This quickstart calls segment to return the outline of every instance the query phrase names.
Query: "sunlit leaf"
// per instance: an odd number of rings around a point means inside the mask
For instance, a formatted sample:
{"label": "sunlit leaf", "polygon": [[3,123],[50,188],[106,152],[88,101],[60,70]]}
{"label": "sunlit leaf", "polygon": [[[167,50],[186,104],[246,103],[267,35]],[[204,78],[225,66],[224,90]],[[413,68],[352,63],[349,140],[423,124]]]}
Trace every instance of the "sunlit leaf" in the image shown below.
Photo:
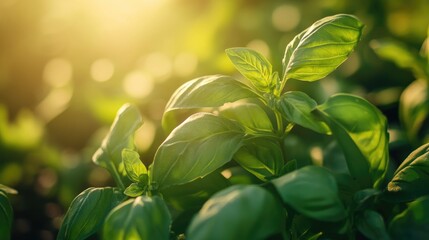
{"label": "sunlit leaf", "polygon": [[401,213],[395,216],[391,222],[390,222],[388,230],[393,239],[426,239],[429,234],[429,213],[429,196],[425,196],[418,199],[410,203],[407,208]]}
{"label": "sunlit leaf", "polygon": [[252,91],[248,86],[228,76],[216,75],[211,76],[206,76],[189,81],[181,86],[174,92],[166,106],[163,118],[163,124],[164,128],[169,129],[173,128],[171,121],[173,111],[182,109],[192,109],[208,107],[219,107],[229,102],[234,102],[241,99],[250,98],[258,98],[257,94]]}
{"label": "sunlit leaf", "polygon": [[370,45],[374,50],[376,54],[382,58],[393,62],[397,65],[402,68],[406,68],[411,69],[416,77],[421,78],[428,78],[425,68],[426,68],[426,64],[424,59],[420,56],[418,52],[409,48],[404,44],[400,42],[390,39],[383,39],[379,40],[373,40]]}
{"label": "sunlit leaf", "polygon": [[124,199],[124,195],[116,188],[104,187],[106,188],[88,188],[77,196],[76,197],[71,204],[65,216],[58,235],[56,239],[69,239],[73,240],[80,239],[85,239],[98,231],[101,227],[108,213]]}
{"label": "sunlit leaf", "polygon": [[0,236],[5,239],[10,239],[13,219],[13,210],[10,202],[8,197],[5,192],[1,189],[0,190]]}
{"label": "sunlit leaf", "polygon": [[10,187],[6,186],[2,184],[0,184],[0,191],[2,191],[8,194],[18,194],[18,191]]}
{"label": "sunlit leaf", "polygon": [[356,223],[357,229],[366,237],[370,240],[390,240],[390,238],[387,232],[383,217],[377,212],[370,210],[366,210],[361,214],[357,216]]}
{"label": "sunlit leaf", "polygon": [[425,138],[429,138],[429,127],[425,123],[429,118],[429,90],[428,83],[423,80],[416,80],[407,87],[403,92],[400,99],[399,111],[400,113],[400,118],[406,130],[407,134],[412,141],[416,143],[425,142]]}
{"label": "sunlit leaf", "polygon": [[267,190],[255,185],[235,185],[217,193],[204,204],[202,208],[192,221],[189,227],[186,235],[187,239],[211,239],[215,240],[222,239],[264,239],[276,233],[279,233],[283,227],[284,215],[281,204]]}
{"label": "sunlit leaf", "polygon": [[164,200],[157,196],[150,197],[146,196],[141,196],[134,199],[131,199],[119,205],[109,213],[103,226],[103,239],[115,240],[130,239],[156,239],[158,240],[169,239],[169,231],[171,223],[171,217]]}
{"label": "sunlit leaf", "polygon": [[289,79],[295,79],[305,81],[313,81],[318,80],[326,76],[334,70],[347,59],[348,55],[352,52],[360,38],[363,27],[362,23],[353,16],[344,14],[336,15],[324,18],[318,21],[295,37],[287,46],[283,60],[283,81]]}
{"label": "sunlit leaf", "polygon": [[261,137],[262,138],[253,138],[246,142],[244,146],[237,151],[234,156],[234,160],[238,163],[245,169],[260,179],[265,181],[271,178],[279,173],[284,161],[281,147],[277,139]]}
{"label": "sunlit leaf", "polygon": [[269,117],[263,108],[259,105],[254,103],[242,102],[235,103],[227,104],[219,109],[219,115],[224,117],[238,121],[242,126],[244,126],[249,133],[260,132],[262,131],[267,132],[273,132],[273,126],[271,121]]}
{"label": "sunlit leaf", "polygon": [[130,197],[135,197],[139,196],[143,194],[145,190],[145,188],[136,183],[132,183],[124,190],[124,194]]}
{"label": "sunlit leaf", "polygon": [[322,167],[312,166],[307,166],[275,179],[273,179],[272,182],[281,196],[284,202],[289,205],[298,212],[306,216],[320,221],[333,222],[346,218],[346,211],[339,197],[337,184],[334,176],[326,169]]}
{"label": "sunlit leaf", "polygon": [[133,182],[139,182],[141,174],[142,175],[147,174],[147,170],[144,164],[141,162],[139,154],[135,151],[130,149],[123,149],[122,154],[122,158],[127,175]]}
{"label": "sunlit leaf", "polygon": [[173,185],[183,184],[204,176],[212,172],[231,160],[233,155],[242,145],[242,141],[244,137],[244,129],[234,121],[207,113],[197,113],[190,117],[172,131],[165,141],[160,145],[155,155],[152,168],[151,182],[156,182],[160,188],[164,188]]}
{"label": "sunlit leaf", "polygon": [[318,111],[329,126],[341,147],[346,158],[349,171],[354,180],[359,184],[362,189],[372,187],[377,188],[381,187],[388,168],[388,144],[387,121],[383,114],[374,106],[365,100],[356,96],[344,94],[337,94],[328,99],[325,103],[317,107]]}
{"label": "sunlit leaf", "polygon": [[126,104],[119,110],[110,130],[108,134],[104,139],[100,147],[93,156],[93,160],[96,164],[109,169],[112,163],[118,166],[122,162],[122,158],[121,154],[123,149],[126,148],[134,149],[133,136],[135,132],[142,124],[142,118],[139,111],[137,107],[133,105]]}
{"label": "sunlit leaf", "polygon": [[232,62],[239,72],[249,80],[255,88],[262,92],[270,92],[270,91],[276,83],[276,79],[273,78],[272,65],[264,56],[257,52],[251,49],[247,48],[230,48],[225,51]]}
{"label": "sunlit leaf", "polygon": [[421,196],[429,194],[429,142],[428,144],[423,145],[411,153],[402,163],[395,172],[393,179],[389,183],[387,187],[387,192],[386,194],[389,200],[402,201],[411,201]]}
{"label": "sunlit leaf", "polygon": [[277,103],[278,109],[282,114],[288,121],[310,129],[320,133],[326,134],[330,134],[330,130],[328,126],[323,122],[317,119],[311,112],[315,109],[317,105],[316,101],[311,98],[306,94],[302,92],[295,91],[291,91],[283,94]]}

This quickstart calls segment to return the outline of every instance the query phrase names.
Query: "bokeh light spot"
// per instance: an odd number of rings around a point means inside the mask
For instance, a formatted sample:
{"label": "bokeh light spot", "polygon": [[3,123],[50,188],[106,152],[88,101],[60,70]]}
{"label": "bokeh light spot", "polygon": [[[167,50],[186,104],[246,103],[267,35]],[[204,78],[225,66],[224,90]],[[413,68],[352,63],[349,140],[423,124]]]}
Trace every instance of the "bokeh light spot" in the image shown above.
{"label": "bokeh light spot", "polygon": [[247,44],[247,47],[252,49],[260,53],[266,57],[269,58],[270,54],[270,49],[266,42],[262,40],[258,39],[255,39],[253,40]]}
{"label": "bokeh light spot", "polygon": [[179,76],[184,77],[191,75],[196,69],[198,64],[198,58],[195,54],[189,53],[182,53],[178,55],[177,55],[174,60],[174,69],[175,73]]}
{"label": "bokeh light spot", "polygon": [[137,148],[142,151],[146,151],[149,149],[153,142],[155,135],[156,131],[156,127],[154,123],[152,121],[146,120],[145,120],[143,125],[136,131],[135,142]]}
{"label": "bokeh light spot", "polygon": [[143,98],[148,96],[152,91],[154,87],[154,82],[153,78],[149,75],[141,71],[133,71],[126,76],[123,82],[123,87],[126,93],[132,97],[137,98]]}
{"label": "bokeh light spot", "polygon": [[113,76],[114,70],[114,66],[112,62],[108,59],[99,59],[94,62],[91,66],[91,76],[95,81],[100,82],[104,82],[108,80]]}
{"label": "bokeh light spot", "polygon": [[161,82],[167,79],[170,75],[172,71],[172,62],[168,56],[162,53],[156,52],[147,56],[144,60],[143,65],[145,72],[147,72],[151,74],[158,82]]}
{"label": "bokeh light spot", "polygon": [[52,87],[57,87],[55,88],[66,86],[71,81],[72,77],[72,67],[71,63],[67,60],[62,58],[55,58],[51,60],[45,65],[45,66],[43,74],[43,80]]}
{"label": "bokeh light spot", "polygon": [[272,16],[272,23],[275,28],[280,31],[284,31],[285,32],[290,31],[297,27],[301,20],[301,14],[299,10],[296,6],[286,4],[278,7],[273,11]]}

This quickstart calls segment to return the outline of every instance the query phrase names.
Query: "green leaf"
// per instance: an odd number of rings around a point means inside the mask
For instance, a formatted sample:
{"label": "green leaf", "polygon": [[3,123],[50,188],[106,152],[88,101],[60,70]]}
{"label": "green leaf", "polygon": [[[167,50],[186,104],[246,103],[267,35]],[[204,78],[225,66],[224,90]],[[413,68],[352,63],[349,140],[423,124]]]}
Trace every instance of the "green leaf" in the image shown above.
{"label": "green leaf", "polygon": [[360,215],[358,215],[356,222],[357,229],[366,237],[371,240],[389,240],[390,238],[387,232],[383,217],[377,212],[370,210],[366,210]]}
{"label": "green leaf", "polygon": [[284,118],[291,122],[320,133],[327,134],[331,134],[329,127],[323,122],[319,120],[311,113],[317,106],[316,101],[311,98],[306,94],[302,92],[295,91],[291,91],[283,94],[277,103],[277,107],[281,113]]}
{"label": "green leaf", "polygon": [[2,191],[8,194],[18,194],[18,191],[5,185],[1,184],[0,185],[0,191]]}
{"label": "green leaf", "polygon": [[425,139],[429,139],[429,128],[426,123],[429,119],[429,90],[428,83],[423,80],[417,80],[412,83],[402,92],[400,100],[399,109],[400,118],[402,122],[408,136],[413,142],[418,143],[425,143]]}
{"label": "green leaf", "polygon": [[390,223],[388,228],[389,232],[393,239],[426,239],[429,234],[429,213],[429,196],[425,196],[418,199],[410,203],[407,208],[401,213],[395,216]]}
{"label": "green leaf", "polygon": [[322,167],[312,166],[307,166],[273,180],[271,180],[281,196],[283,201],[298,212],[306,216],[320,221],[333,222],[341,220],[346,217],[346,211],[339,197],[337,184],[334,176],[326,169]]}
{"label": "green leaf", "polygon": [[110,211],[124,199],[124,196],[118,189],[109,187],[103,188],[88,188],[77,196],[72,202],[65,216],[58,235],[56,239],[85,239],[87,238],[99,230],[107,215]]}
{"label": "green leaf", "polygon": [[140,186],[138,183],[132,183],[124,190],[124,194],[130,197],[137,197],[143,194],[145,190],[145,187]]}
{"label": "green leaf", "polygon": [[423,145],[411,153],[402,163],[395,172],[393,179],[389,183],[387,187],[387,192],[385,193],[388,200],[399,201],[411,201],[421,196],[429,194],[429,142],[428,144]]}
{"label": "green leaf", "polygon": [[426,73],[426,63],[424,58],[422,58],[418,52],[412,49],[410,49],[404,44],[400,42],[390,39],[383,39],[379,40],[375,40],[371,41],[370,45],[378,56],[384,59],[394,62],[398,66],[402,68],[407,68],[413,71],[414,75],[418,78],[429,78]]}
{"label": "green leaf", "polygon": [[255,185],[235,185],[219,192],[214,195],[205,203],[200,211],[194,218],[189,226],[186,236],[189,240],[198,239],[212,240],[223,239],[265,239],[273,234],[281,232],[283,227],[285,213],[282,210],[281,204],[267,190]]}
{"label": "green leaf", "polygon": [[180,212],[185,210],[199,208],[207,201],[210,196],[219,191],[230,186],[230,182],[218,171],[214,171],[206,176],[185,184],[176,186],[172,186],[161,191],[164,198],[168,203],[171,207]]}
{"label": "green leaf", "polygon": [[266,137],[260,137],[258,138],[252,138],[246,142],[244,146],[237,151],[234,156],[234,160],[238,163],[245,169],[260,179],[264,181],[270,179],[278,174],[283,165],[283,156],[281,147],[277,139],[274,139]]}
{"label": "green leaf", "polygon": [[245,135],[244,130],[239,124],[234,121],[207,113],[198,113],[193,115],[172,131],[165,141],[161,144],[156,153],[153,163],[151,176],[151,182],[155,182],[159,185],[160,189],[173,185],[183,184],[204,176],[212,172],[231,160],[236,151],[242,146],[242,141]]}
{"label": "green leaf", "polygon": [[208,76],[202,77],[189,81],[178,88],[173,94],[167,104],[164,113],[163,120],[163,127],[169,130],[175,127],[171,121],[174,117],[173,112],[177,110],[194,109],[209,107],[219,107],[229,102],[234,102],[241,99],[250,98],[258,98],[258,95],[246,85],[228,76],[216,75]]}
{"label": "green leaf", "polygon": [[127,174],[128,177],[134,182],[139,182],[140,180],[140,176],[143,175],[147,174],[147,170],[144,164],[141,162],[139,154],[135,151],[131,149],[123,149],[122,152],[122,159],[124,163],[125,170]]}
{"label": "green leaf", "polygon": [[10,239],[11,235],[11,231],[13,219],[13,210],[10,202],[8,197],[1,187],[0,192],[0,236],[5,239]]}
{"label": "green leaf", "polygon": [[[126,148],[134,149],[134,138],[133,136],[135,132],[142,124],[142,118],[137,107],[133,105],[126,104],[119,110],[108,134],[104,139],[101,145],[92,157],[94,163],[107,169],[113,176],[119,187],[124,188],[124,187],[118,172],[119,166],[122,162],[122,158],[121,154],[123,149]],[[121,173],[124,175],[127,173]]]}
{"label": "green leaf", "polygon": [[272,66],[271,64],[264,56],[257,52],[248,48],[230,48],[225,50],[226,54],[239,72],[249,80],[255,88],[262,92],[270,92],[271,89],[273,89],[276,83],[276,79],[273,77]]}
{"label": "green leaf", "polygon": [[388,142],[387,123],[386,119],[380,111],[374,106],[362,98],[351,95],[343,94],[336,94],[328,99],[325,103],[316,108],[329,126],[337,140],[343,151],[345,156],[350,174],[362,189],[371,187],[380,188],[383,183],[388,167]]}
{"label": "green leaf", "polygon": [[241,125],[245,127],[248,133],[254,133],[267,132],[271,133],[273,130],[273,126],[271,121],[269,117],[263,108],[259,105],[254,103],[244,102],[236,102],[234,103],[226,104],[219,109],[219,115],[239,122]]}
{"label": "green leaf", "polygon": [[134,199],[131,199],[119,205],[109,213],[103,226],[103,239],[115,240],[130,239],[156,239],[158,240],[169,239],[169,231],[171,223],[171,216],[164,201],[158,196],[149,197],[147,196],[140,196]]}
{"label": "green leaf", "polygon": [[287,46],[283,60],[283,81],[289,79],[293,79],[305,81],[316,81],[326,76],[334,70],[347,59],[348,55],[352,52],[360,39],[363,27],[363,24],[353,16],[344,14],[336,15],[324,18],[318,21],[295,37]]}

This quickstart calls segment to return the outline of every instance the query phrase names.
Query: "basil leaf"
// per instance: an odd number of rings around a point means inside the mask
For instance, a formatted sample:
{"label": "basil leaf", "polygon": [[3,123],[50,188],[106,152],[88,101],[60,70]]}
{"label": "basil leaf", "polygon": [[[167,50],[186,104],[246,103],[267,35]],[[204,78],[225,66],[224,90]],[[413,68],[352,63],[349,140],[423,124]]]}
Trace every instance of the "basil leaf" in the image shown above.
{"label": "basil leaf", "polygon": [[[142,118],[138,109],[135,105],[126,104],[119,110],[110,130],[108,134],[104,139],[101,145],[95,153],[92,158],[93,162],[98,165],[108,169],[113,176],[119,175],[114,172],[118,170],[120,165],[122,165],[122,158],[121,153],[124,148],[134,149],[134,140],[133,136],[135,132],[142,124]],[[125,172],[122,172],[122,176],[126,174]],[[118,181],[117,184],[122,185]]]}
{"label": "basil leaf", "polygon": [[357,229],[366,237],[371,240],[390,240],[390,238],[387,232],[383,217],[378,213],[374,211],[370,210],[365,210],[362,214],[358,215],[356,222]]}
{"label": "basil leaf", "polygon": [[316,81],[326,76],[334,70],[343,62],[344,62],[357,44],[361,36],[363,25],[360,21],[353,16],[344,14],[336,15],[324,18],[316,22],[298,35],[287,45],[282,63],[283,63],[283,81],[289,79],[293,79],[305,81]]}
{"label": "basil leaf", "polygon": [[139,154],[135,151],[130,149],[123,149],[122,152],[122,158],[127,176],[134,182],[139,182],[140,180],[140,176],[143,175],[147,174],[147,170],[144,164],[141,162]]}
{"label": "basil leaf", "polygon": [[193,115],[172,131],[165,141],[159,147],[155,155],[152,168],[151,176],[151,182],[156,182],[160,189],[173,185],[183,184],[204,176],[212,172],[231,160],[236,151],[242,146],[242,141],[245,135],[244,130],[239,124],[234,121],[207,113],[198,113]]}
{"label": "basil leaf", "polygon": [[254,103],[242,102],[238,102],[236,103],[226,104],[219,109],[219,115],[239,122],[245,128],[248,133],[273,132],[273,126],[271,121],[269,117],[263,108],[259,105]]}
{"label": "basil leaf", "polygon": [[145,188],[140,186],[138,183],[132,183],[124,190],[124,194],[130,197],[137,197],[143,194],[145,190]]}
{"label": "basil leaf", "polygon": [[427,214],[429,211],[429,196],[425,196],[418,199],[414,201],[409,204],[407,209],[402,212],[394,217],[390,223],[388,228],[389,232],[393,239],[426,239],[429,234],[429,215]]}
{"label": "basil leaf", "polygon": [[316,101],[311,98],[306,94],[302,92],[291,91],[283,94],[277,103],[277,107],[284,118],[291,122],[320,133],[327,134],[331,134],[329,127],[323,122],[319,120],[311,113],[317,106]]}
{"label": "basil leaf", "polygon": [[421,78],[429,78],[426,72],[426,64],[425,60],[418,52],[408,48],[405,44],[391,39],[382,39],[380,40],[375,40],[371,41],[370,45],[378,56],[384,59],[394,62],[398,66],[402,68],[406,68],[411,69],[416,77]]}
{"label": "basil leaf", "polygon": [[238,163],[245,169],[260,179],[264,181],[270,179],[278,174],[283,165],[283,156],[281,147],[278,141],[275,139],[264,137],[258,138],[253,138],[246,142],[244,146],[237,151],[234,156],[234,160]]}
{"label": "basil leaf", "polygon": [[10,202],[8,197],[5,192],[1,188],[0,190],[0,236],[5,239],[10,239],[11,235],[11,231],[13,218],[13,210]]}
{"label": "basil leaf", "polygon": [[171,222],[171,217],[165,202],[158,196],[149,197],[145,196],[141,196],[134,199],[131,199],[117,206],[109,213],[103,226],[103,239],[115,240],[130,239],[157,239],[162,240],[164,239],[169,240],[169,233]]}
{"label": "basil leaf", "polygon": [[320,221],[333,222],[341,220],[346,217],[346,211],[339,197],[337,184],[334,176],[326,169],[322,167],[312,166],[307,166],[275,179],[273,179],[272,182],[276,188],[285,203],[289,205],[298,212],[306,216]]}
{"label": "basil leaf", "polygon": [[259,96],[246,85],[228,76],[216,75],[208,76],[202,77],[189,81],[178,88],[173,94],[168,102],[164,111],[163,121],[163,127],[170,130],[176,126],[173,123],[174,116],[173,112],[177,110],[194,109],[208,107],[219,107],[229,102],[234,102],[241,99],[250,98],[256,98]]}
{"label": "basil leaf", "polygon": [[85,239],[87,238],[99,230],[107,215],[111,210],[123,200],[124,196],[118,189],[109,187],[103,188],[88,188],[77,196],[72,202],[65,216],[58,235],[56,239]]}
{"label": "basil leaf", "polygon": [[402,93],[400,98],[399,111],[401,121],[403,125],[410,140],[417,144],[421,142],[426,144],[425,139],[429,139],[429,128],[426,123],[429,119],[429,89],[427,81],[421,79],[415,81],[408,86]]}
{"label": "basil leaf", "polygon": [[187,231],[186,235],[187,239],[214,239],[265,239],[273,234],[281,232],[283,227],[285,213],[282,210],[281,204],[266,190],[258,186],[252,185],[235,185],[219,192],[214,195],[205,203],[200,211],[193,219]]}
{"label": "basil leaf", "polygon": [[262,92],[270,92],[271,89],[273,89],[276,83],[276,79],[273,78],[272,65],[264,56],[257,52],[251,49],[247,48],[230,48],[225,51],[227,55],[238,71],[249,80],[255,88]]}
{"label": "basil leaf", "polygon": [[342,149],[345,156],[350,174],[362,189],[371,187],[380,188],[383,183],[388,167],[388,143],[387,122],[385,116],[374,106],[362,98],[351,95],[343,94],[336,94],[328,99],[325,103],[316,108],[329,126]]}
{"label": "basil leaf", "polygon": [[411,153],[402,163],[395,172],[393,179],[389,183],[387,187],[387,191],[386,195],[388,200],[401,201],[411,201],[421,196],[429,194],[429,142],[428,144],[423,145]]}

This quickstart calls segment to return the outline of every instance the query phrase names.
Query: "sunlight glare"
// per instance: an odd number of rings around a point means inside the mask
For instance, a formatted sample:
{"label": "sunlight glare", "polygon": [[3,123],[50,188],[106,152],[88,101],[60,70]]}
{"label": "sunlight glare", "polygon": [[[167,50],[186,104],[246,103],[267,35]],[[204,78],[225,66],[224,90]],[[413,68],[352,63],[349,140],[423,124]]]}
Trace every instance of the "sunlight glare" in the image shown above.
{"label": "sunlight glare", "polygon": [[191,53],[183,52],[185,53],[181,53],[175,57],[174,62],[174,69],[175,73],[179,76],[184,77],[191,75],[196,69],[198,65],[198,59],[197,55]]}
{"label": "sunlight glare", "polygon": [[143,98],[148,96],[152,91],[154,87],[154,79],[149,75],[141,71],[136,70],[132,72],[127,75],[126,76],[123,82],[123,87],[126,93],[132,97],[137,98]]}
{"label": "sunlight glare", "polygon": [[43,74],[43,80],[52,87],[58,88],[61,87],[65,86],[71,82],[72,78],[72,67],[71,63],[67,60],[62,58],[54,58],[49,61],[45,66]]}
{"label": "sunlight glare", "polygon": [[100,82],[104,82],[108,80],[113,76],[114,70],[114,66],[112,62],[108,59],[103,58],[95,61],[91,66],[91,75],[94,81]]}
{"label": "sunlight glare", "polygon": [[272,16],[272,23],[273,25],[277,30],[287,32],[292,30],[296,28],[300,22],[301,20],[301,14],[298,8],[295,6],[287,4],[285,4],[278,7],[273,11]]}

